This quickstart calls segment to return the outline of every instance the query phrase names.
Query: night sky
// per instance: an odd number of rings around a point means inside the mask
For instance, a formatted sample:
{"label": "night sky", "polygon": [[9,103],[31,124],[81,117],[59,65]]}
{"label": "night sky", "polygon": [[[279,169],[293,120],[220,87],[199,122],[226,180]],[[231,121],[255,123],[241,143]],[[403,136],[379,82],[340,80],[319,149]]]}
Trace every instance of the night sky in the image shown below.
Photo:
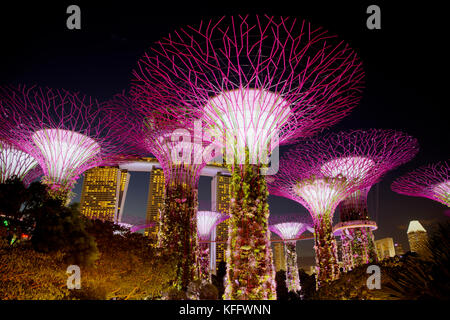
{"label": "night sky", "polygon": [[[448,40],[445,11],[437,2],[427,1],[427,8],[408,1],[398,1],[394,4],[381,1],[363,1],[341,4],[312,1],[315,5],[300,1],[245,2],[243,7],[242,2],[218,1],[201,2],[147,1],[142,2],[122,1],[118,4],[76,0],[54,3],[39,1],[28,4],[22,2],[12,5],[1,4],[0,10],[0,84],[19,84],[47,86],[81,92],[102,100],[128,88],[135,63],[153,43],[170,32],[188,24],[195,25],[208,18],[231,14],[263,13],[299,17],[325,28],[350,44],[360,56],[364,64],[366,83],[361,103],[350,115],[331,129],[335,131],[348,129],[379,128],[402,130],[417,138],[422,149],[412,161],[389,173],[369,194],[369,212],[380,228],[375,232],[375,238],[392,237],[408,251],[406,231],[409,220],[419,219],[426,227],[431,223],[446,220],[446,206],[431,200],[398,195],[390,190],[390,185],[395,178],[419,166],[449,158],[448,80],[448,51],[443,47]],[[144,219],[148,188],[149,173],[132,173],[123,217],[140,217]],[[307,213],[301,205],[288,199],[270,196],[269,201],[271,213]],[[81,30],[67,30],[66,25],[66,7],[75,3],[81,7]],[[366,26],[366,7],[375,3],[381,7],[381,30],[369,30]],[[210,178],[202,177],[200,181],[200,210],[210,209]],[[300,242],[301,256],[313,256],[312,240]],[[75,189],[79,199],[82,182],[81,178]]]}

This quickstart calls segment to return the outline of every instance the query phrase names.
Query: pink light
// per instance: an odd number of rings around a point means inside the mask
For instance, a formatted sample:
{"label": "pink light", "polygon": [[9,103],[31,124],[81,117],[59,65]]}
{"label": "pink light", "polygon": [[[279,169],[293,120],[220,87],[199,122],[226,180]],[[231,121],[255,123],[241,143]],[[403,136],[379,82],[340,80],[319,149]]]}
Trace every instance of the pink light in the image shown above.
{"label": "pink light", "polygon": [[450,203],[450,180],[448,180],[434,185],[433,190],[434,193],[440,196],[443,200],[447,201],[447,203]]}
{"label": "pink light", "polygon": [[449,207],[450,207],[450,161],[449,160],[427,165],[410,172],[394,181],[391,186],[392,190],[398,193],[410,196],[416,196],[428,198],[439,202]]}
{"label": "pink light", "polygon": [[352,180],[359,181],[363,180],[369,171],[371,169],[375,166],[375,162],[369,158],[365,157],[357,156],[353,156],[349,157],[345,157],[334,159],[323,164],[321,168],[321,172],[326,176],[331,177],[335,177],[340,176],[344,177],[348,180]]}
{"label": "pink light", "polygon": [[315,216],[319,216],[325,214],[332,214],[333,209],[340,201],[344,199],[347,192],[347,186],[344,180],[336,178],[314,178],[316,179],[302,181],[293,187],[293,191],[308,204],[309,208],[312,209],[310,213]]}
{"label": "pink light", "polygon": [[282,223],[276,224],[271,226],[271,230],[277,233],[281,238],[285,240],[294,239],[298,237],[301,233],[302,230],[303,232],[306,228],[306,225],[302,223],[290,222],[284,222],[286,223]]}
{"label": "pink light", "polygon": [[[278,145],[271,143],[272,139],[278,139],[278,135],[279,129],[288,121],[290,114],[290,110],[289,103],[279,95],[262,89],[240,88],[241,89],[223,92],[209,100],[204,109],[205,117],[211,119],[216,119],[211,127],[212,135],[219,137],[224,136],[227,142],[227,153],[243,157],[246,148],[248,146],[251,159],[255,162],[268,156],[273,149]],[[243,158],[239,161],[246,160]]]}
{"label": "pink light", "polygon": [[45,129],[37,131],[32,134],[32,140],[39,149],[42,156],[40,163],[46,176],[57,182],[62,182],[79,174],[79,169],[84,165],[97,157],[100,151],[100,145],[90,138],[86,136],[76,132],[60,129]]}
{"label": "pink light", "polygon": [[197,228],[199,237],[203,240],[208,240],[208,239],[213,228],[218,224],[229,217],[223,214],[224,213],[209,211],[197,211]]}
{"label": "pink light", "polygon": [[0,142],[0,164],[1,182],[4,182],[8,179],[14,176],[24,179],[26,175],[32,171],[38,164],[36,160],[30,155],[7,144],[3,142]]}

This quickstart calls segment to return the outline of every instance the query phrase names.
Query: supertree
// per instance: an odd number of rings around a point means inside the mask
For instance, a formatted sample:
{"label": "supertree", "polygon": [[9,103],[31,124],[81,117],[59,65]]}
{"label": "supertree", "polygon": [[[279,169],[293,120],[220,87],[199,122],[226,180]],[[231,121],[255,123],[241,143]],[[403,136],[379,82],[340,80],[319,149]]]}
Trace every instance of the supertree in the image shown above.
{"label": "supertree", "polygon": [[[338,204],[355,191],[367,185],[366,180],[352,179],[341,175],[329,176],[328,170],[339,170],[341,163],[337,162],[329,162],[325,143],[319,139],[304,139],[298,146],[288,151],[281,159],[279,172],[274,176],[267,178],[271,194],[285,197],[301,203],[309,212],[313,220],[317,271],[316,278],[316,284],[317,288],[328,282],[335,280],[339,277],[336,242],[332,228],[332,221],[334,212]],[[325,165],[327,170],[322,170]],[[364,167],[361,161],[360,165]]]}
{"label": "supertree", "polygon": [[418,151],[418,143],[416,139],[404,133],[392,130],[376,129],[354,130],[328,134],[323,136],[320,144],[315,144],[315,149],[311,150],[312,153],[323,155],[321,171],[326,177],[343,177],[350,181],[363,182],[363,186],[351,194],[339,204],[340,222],[335,227],[335,235],[340,235],[343,255],[344,267],[347,271],[360,265],[377,261],[377,257],[372,230],[377,229],[376,222],[370,220],[367,204],[367,196],[372,186],[379,181],[385,173],[412,159]]}
{"label": "supertree", "polygon": [[66,204],[70,199],[70,192],[79,175],[88,169],[98,166],[114,164],[119,159],[118,154],[125,151],[119,137],[111,135],[109,131],[107,116],[99,104],[90,98],[63,90],[57,90],[46,88],[18,86],[18,87],[5,86],[0,88],[0,120],[4,122],[2,126],[2,137],[17,149],[22,151],[34,158],[41,168],[43,172],[42,182],[47,185],[50,196],[61,200]]}
{"label": "supertree", "polygon": [[432,164],[427,165],[410,172],[394,181],[391,186],[392,190],[400,194],[411,196],[428,198],[441,203],[450,208],[450,161],[448,160]]}
{"label": "supertree", "polygon": [[7,180],[11,178],[16,177],[23,181],[24,185],[29,185],[31,182],[42,174],[42,171],[39,166],[37,162],[33,157],[10,144],[5,141],[0,141],[0,183],[4,183]]}
{"label": "supertree", "polygon": [[302,233],[308,230],[308,227],[312,227],[312,221],[309,216],[297,214],[292,214],[288,215],[284,214],[285,215],[271,215],[269,221],[269,229],[273,232],[280,236],[284,243],[286,263],[286,284],[288,291],[297,292],[301,292],[301,287],[298,269],[296,246],[296,241]]}
{"label": "supertree", "polygon": [[210,253],[209,246],[211,234],[212,230],[220,223],[227,219],[228,219],[228,215],[220,212],[208,211],[197,211],[197,227],[199,242],[199,246],[200,280],[211,282],[211,277],[209,265],[210,263]]}
{"label": "supertree", "polygon": [[129,93],[122,93],[116,95],[106,103],[108,109],[115,119],[111,126],[115,133],[126,137],[126,143],[142,156],[150,154],[156,157],[163,170],[165,181],[164,204],[160,213],[158,231],[158,246],[176,256],[177,265],[176,277],[174,284],[177,288],[186,290],[187,286],[199,276],[197,256],[198,246],[196,213],[198,209],[198,184],[201,170],[216,156],[217,146],[212,143],[207,135],[202,135],[201,123],[197,123],[188,113],[183,113],[184,117],[175,117],[171,116],[172,108],[169,104],[161,107],[156,105],[147,104],[145,98],[147,91]]}
{"label": "supertree", "polygon": [[[351,48],[320,28],[314,28],[307,22],[289,18],[264,16],[238,16],[203,22],[197,27],[189,27],[179,30],[156,44],[150,54],[142,58],[136,71],[136,91],[146,92],[142,99],[145,103],[162,108],[168,105],[183,106],[183,112],[187,110],[203,120],[211,134],[226,139],[226,160],[232,172],[232,194],[227,252],[227,281],[225,299],[272,299],[276,297],[268,227],[267,187],[262,174],[276,171],[277,160],[272,160],[269,169],[267,158],[277,145],[291,143],[300,137],[311,135],[322,128],[333,124],[346,115],[358,103],[362,87],[363,73],[361,63]],[[172,116],[177,117],[178,113],[173,111]]]}

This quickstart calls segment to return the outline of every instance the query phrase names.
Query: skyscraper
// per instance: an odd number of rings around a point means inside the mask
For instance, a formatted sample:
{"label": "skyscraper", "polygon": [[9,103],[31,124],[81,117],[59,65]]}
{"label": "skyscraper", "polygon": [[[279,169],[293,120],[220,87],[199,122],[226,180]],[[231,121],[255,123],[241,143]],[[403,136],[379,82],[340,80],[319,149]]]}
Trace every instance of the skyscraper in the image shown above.
{"label": "skyscraper", "polygon": [[273,242],[272,245],[273,255],[274,265],[276,272],[280,271],[281,270],[286,270],[286,260],[284,243],[281,241],[277,242]]}
{"label": "skyscraper", "polygon": [[400,243],[396,243],[394,244],[395,250],[395,254],[398,256],[404,255],[405,253],[405,252],[402,245]]}
{"label": "skyscraper", "polygon": [[396,253],[393,238],[382,238],[384,239],[376,240],[375,243],[376,249],[379,261],[390,257],[394,257]]}
{"label": "skyscraper", "polygon": [[163,206],[164,200],[165,180],[163,170],[158,168],[153,168],[150,173],[150,181],[148,195],[146,214],[146,223],[155,222],[155,226],[151,228],[147,228],[144,233],[147,236],[151,236],[157,238],[159,230],[159,220],[160,216],[159,213]]}
{"label": "skyscraper", "polygon": [[84,174],[84,178],[81,199],[81,213],[91,219],[99,219],[103,221],[117,222],[121,221],[122,214],[130,177],[130,174],[125,170],[114,167],[97,167],[87,170]]}
{"label": "skyscraper", "polygon": [[423,226],[422,226],[418,220],[410,221],[407,232],[408,240],[410,247],[410,251],[418,253],[420,255],[426,255],[427,253],[426,242],[427,244],[427,233]]}
{"label": "skyscraper", "polygon": [[[212,204],[212,211],[222,212],[227,213],[229,208],[231,193],[231,176],[219,172],[217,175],[213,177],[211,184]],[[219,243],[213,242],[211,244],[211,264],[210,266],[213,273],[215,273],[220,262],[225,261],[226,243],[228,236],[228,220],[226,220],[219,224],[212,233],[211,238],[212,241],[216,241]]]}

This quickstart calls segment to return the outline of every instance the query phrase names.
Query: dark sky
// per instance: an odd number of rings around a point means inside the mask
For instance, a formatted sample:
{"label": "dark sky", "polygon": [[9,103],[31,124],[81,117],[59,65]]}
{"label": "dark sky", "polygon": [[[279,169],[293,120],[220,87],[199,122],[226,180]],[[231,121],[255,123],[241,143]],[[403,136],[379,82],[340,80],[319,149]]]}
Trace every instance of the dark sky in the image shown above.
{"label": "dark sky", "polygon": [[[419,6],[410,1],[361,1],[357,2],[345,1],[284,1],[261,2],[235,1],[182,2],[166,1],[121,1],[117,3],[72,0],[53,3],[48,1],[24,2],[0,6],[0,84],[21,84],[46,86],[78,91],[102,99],[106,99],[128,87],[137,60],[153,43],[173,30],[188,24],[196,24],[211,17],[231,14],[262,13],[300,17],[337,34],[358,52],[363,62],[366,75],[366,86],[361,103],[348,117],[332,128],[334,131],[372,127],[402,130],[418,138],[422,150],[415,159],[387,175],[381,183],[373,188],[369,196],[369,211],[380,227],[375,233],[375,238],[392,237],[407,249],[406,227],[410,220],[417,219],[427,224],[445,219],[445,206],[427,199],[402,196],[390,191],[390,183],[398,176],[421,165],[449,158],[448,79],[448,52],[444,44],[449,40],[444,8],[438,2],[428,1]],[[145,216],[145,209],[149,177],[148,173],[132,173],[124,216]],[[301,205],[286,199],[271,196],[269,200],[271,213],[306,212]],[[66,26],[66,7],[74,3],[81,7],[82,30],[68,30]],[[366,29],[366,7],[375,3],[381,7],[382,30]],[[200,209],[210,209],[210,178],[203,177],[200,182]],[[302,241],[299,247],[303,255],[312,255],[312,241]],[[74,192],[81,194],[80,180]]]}

